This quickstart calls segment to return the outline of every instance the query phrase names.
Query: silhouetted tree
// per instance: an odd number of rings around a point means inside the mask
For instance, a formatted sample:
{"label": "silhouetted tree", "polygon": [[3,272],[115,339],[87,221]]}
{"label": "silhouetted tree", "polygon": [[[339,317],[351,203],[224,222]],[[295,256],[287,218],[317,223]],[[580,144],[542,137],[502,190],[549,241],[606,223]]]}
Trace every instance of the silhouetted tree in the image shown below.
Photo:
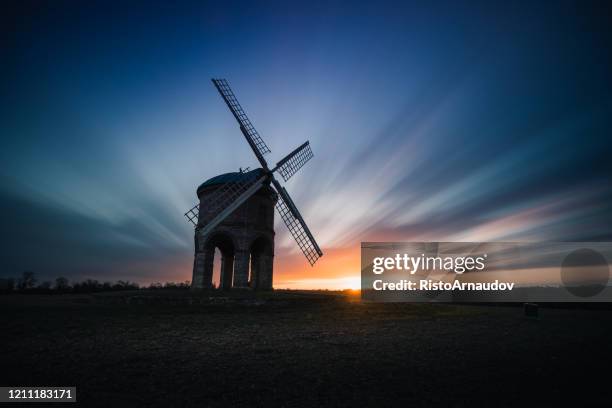
{"label": "silhouetted tree", "polygon": [[88,279],[87,280],[82,282],[78,282],[73,285],[73,291],[76,293],[89,293],[98,291],[102,289],[102,285],[96,280]]}
{"label": "silhouetted tree", "polygon": [[34,272],[29,271],[25,271],[24,273],[23,271],[22,278],[19,280],[18,285],[18,289],[23,291],[24,290],[28,290],[34,288],[36,284],[37,280],[36,280]]}
{"label": "silhouetted tree", "polygon": [[59,291],[60,292],[65,292],[69,290],[70,288],[69,282],[67,278],[63,277],[57,277],[55,281],[55,290]]}

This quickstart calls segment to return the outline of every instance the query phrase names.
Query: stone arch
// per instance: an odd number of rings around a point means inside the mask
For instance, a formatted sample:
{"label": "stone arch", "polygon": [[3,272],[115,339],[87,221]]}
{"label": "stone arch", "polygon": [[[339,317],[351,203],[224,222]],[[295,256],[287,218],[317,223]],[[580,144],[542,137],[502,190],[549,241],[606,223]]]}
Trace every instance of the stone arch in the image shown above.
{"label": "stone arch", "polygon": [[263,235],[260,235],[253,240],[249,248],[250,260],[249,286],[254,289],[272,289],[273,248],[273,243],[271,239]]}
{"label": "stone arch", "polygon": [[204,287],[208,288],[212,287],[213,281],[213,276],[215,248],[218,248],[221,254],[220,288],[225,289],[230,289],[232,285],[234,265],[234,259],[236,250],[236,246],[233,237],[229,234],[221,232],[217,232],[208,237],[204,245],[203,252],[205,257],[204,274]]}

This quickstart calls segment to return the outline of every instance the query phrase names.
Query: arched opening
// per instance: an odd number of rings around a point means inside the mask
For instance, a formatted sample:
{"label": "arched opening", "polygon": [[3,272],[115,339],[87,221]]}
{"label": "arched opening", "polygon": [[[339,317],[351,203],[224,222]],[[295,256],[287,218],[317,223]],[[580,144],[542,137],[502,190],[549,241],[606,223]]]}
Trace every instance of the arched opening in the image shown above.
{"label": "arched opening", "polygon": [[206,274],[209,280],[210,286],[224,289],[228,289],[232,287],[234,257],[235,251],[233,241],[227,234],[216,234],[209,238],[206,244],[206,250],[212,257],[211,261],[209,264],[210,271]]}
{"label": "arched opening", "polygon": [[256,289],[271,289],[272,285],[272,268],[273,252],[272,243],[265,237],[261,236],[254,240],[250,248],[249,275],[249,287]]}

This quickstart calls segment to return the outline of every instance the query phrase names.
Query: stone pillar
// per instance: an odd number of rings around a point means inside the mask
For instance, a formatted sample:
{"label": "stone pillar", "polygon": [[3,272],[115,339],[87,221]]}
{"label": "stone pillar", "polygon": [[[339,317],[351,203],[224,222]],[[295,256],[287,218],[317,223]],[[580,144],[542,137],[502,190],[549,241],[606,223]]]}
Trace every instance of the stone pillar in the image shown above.
{"label": "stone pillar", "polygon": [[240,250],[235,252],[234,261],[234,269],[233,288],[248,288],[249,257],[249,251]]}
{"label": "stone pillar", "polygon": [[260,264],[259,261],[259,257],[260,256],[251,254],[250,261],[250,273],[249,286],[254,289],[258,288],[259,284],[258,280],[259,280],[259,269]]}
{"label": "stone pillar", "polygon": [[259,265],[258,284],[258,288],[264,290],[271,290],[273,287],[273,255],[263,255],[263,254],[259,256]]}
{"label": "stone pillar", "polygon": [[221,262],[220,283],[220,287],[225,290],[231,288],[232,284],[234,264],[234,255],[223,255]]}
{"label": "stone pillar", "polygon": [[191,289],[207,289],[212,287],[213,262],[214,254],[214,248],[205,248],[204,251],[195,253],[192,283]]}

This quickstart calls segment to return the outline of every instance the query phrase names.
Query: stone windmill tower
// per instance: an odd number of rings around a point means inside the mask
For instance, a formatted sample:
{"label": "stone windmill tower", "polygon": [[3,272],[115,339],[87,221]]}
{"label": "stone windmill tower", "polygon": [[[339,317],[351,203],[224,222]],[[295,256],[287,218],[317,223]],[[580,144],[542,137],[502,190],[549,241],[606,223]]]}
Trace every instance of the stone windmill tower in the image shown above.
{"label": "stone windmill tower", "polygon": [[219,248],[221,255],[221,287],[227,289],[234,287],[239,288],[272,289],[273,280],[274,230],[274,206],[311,265],[323,254],[287,191],[274,177],[275,172],[279,172],[285,181],[295,174],[313,155],[308,141],[301,145],[270,169],[263,156],[271,152],[242,109],[226,80],[213,78],[213,82],[239,124],[240,129],[262,167],[254,170],[222,174],[205,181],[197,189],[199,203],[184,214],[195,227],[195,252],[192,283],[192,289],[203,289],[212,287],[212,282],[215,248]]}

